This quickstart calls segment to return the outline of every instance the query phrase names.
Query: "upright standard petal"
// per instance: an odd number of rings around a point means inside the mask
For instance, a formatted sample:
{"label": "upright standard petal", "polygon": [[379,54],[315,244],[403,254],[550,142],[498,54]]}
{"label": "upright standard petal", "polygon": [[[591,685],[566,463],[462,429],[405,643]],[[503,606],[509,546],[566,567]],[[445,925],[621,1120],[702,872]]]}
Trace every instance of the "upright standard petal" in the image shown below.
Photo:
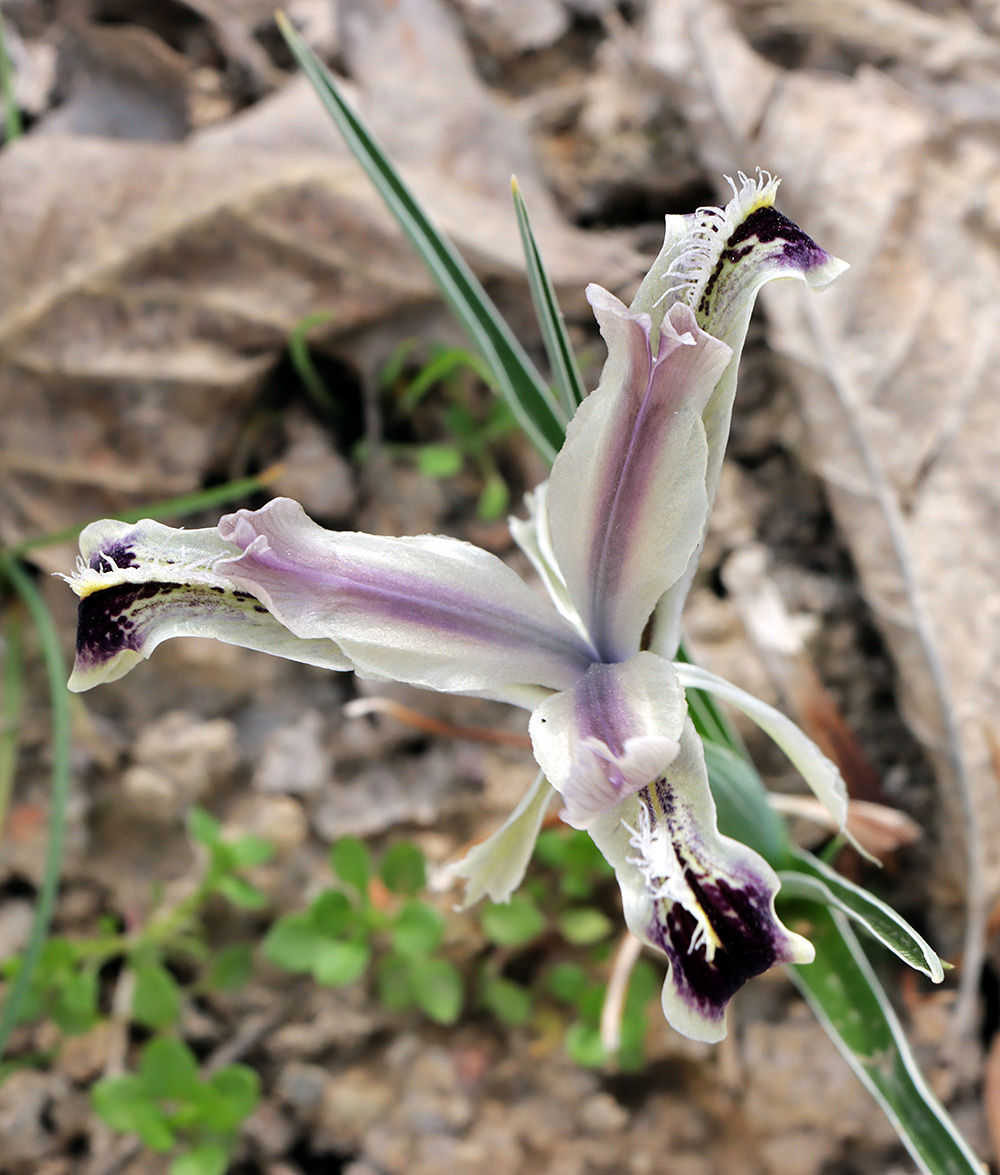
{"label": "upright standard petal", "polygon": [[243,510],[221,519],[218,532],[240,552],[215,562],[214,572],[258,598],[278,620],[301,639],[332,639],[359,673],[449,692],[480,694],[531,708],[551,692],[573,685],[594,658],[584,641],[550,606],[496,557],[460,540],[438,536],[391,538],[360,533],[327,531],[308,518],[299,504],[279,497],[257,511]]}
{"label": "upright standard petal", "polygon": [[535,756],[547,779],[564,799],[563,820],[577,828],[587,828],[602,815],[661,776],[677,754],[686,714],[685,698],[672,665],[650,653],[640,653],[622,664],[594,664],[573,689],[554,695],[541,704],[532,715],[529,725]]}
{"label": "upright standard petal", "polygon": [[656,356],[650,350],[650,317],[632,313],[609,292],[592,285],[587,289],[609,351],[599,387],[584,401],[569,427],[566,442],[553,467],[547,497],[549,531],[554,554],[572,600],[602,661],[623,661],[639,650],[642,632],[657,600],[682,574],[702,540],[708,512],[705,484],[708,452],[701,416],[731,353],[729,347],[702,331],[688,306],[673,306],[662,325]]}
{"label": "upright standard petal", "polygon": [[89,525],[81,535],[81,557],[76,575],[67,580],[80,598],[76,660],[68,687],[76,693],[123,676],[167,638],[183,635],[202,636],[330,669],[350,669],[350,663],[330,639],[300,639],[279,623],[256,598],[211,571],[213,561],[238,551],[213,529],[184,531],[146,519],[134,525],[106,520]]}
{"label": "upright standard petal", "polygon": [[700,740],[689,720],[680,738],[681,749],[661,779],[591,825],[590,835],[614,868],[622,891],[625,919],[634,936],[665,953],[669,970],[662,989],[662,1006],[668,1022],[681,1033],[697,1040],[716,1042],[726,1035],[725,1013],[728,1001],[747,980],[781,962],[810,963],[815,953],[808,941],[784,928],[774,912],[774,898],[779,886],[778,878],[764,860],[746,846],[719,834]]}

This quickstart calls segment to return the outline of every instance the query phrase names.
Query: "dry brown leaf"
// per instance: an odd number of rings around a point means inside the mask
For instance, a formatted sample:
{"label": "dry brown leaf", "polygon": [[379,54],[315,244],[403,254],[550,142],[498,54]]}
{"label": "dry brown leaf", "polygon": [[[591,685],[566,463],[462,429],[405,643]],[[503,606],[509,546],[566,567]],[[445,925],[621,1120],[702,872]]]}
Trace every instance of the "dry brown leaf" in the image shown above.
{"label": "dry brown leaf", "polygon": [[[869,67],[852,77],[779,70],[750,53],[721,4],[684,5],[683,0],[659,0],[652,8],[650,58],[704,123],[706,146],[719,154],[727,94],[740,91],[739,72],[749,68],[758,100],[738,125],[729,120],[730,167],[763,165],[782,175],[781,206],[829,249],[852,263],[852,270],[820,297],[808,297],[793,283],[777,283],[765,292],[771,343],[790,360],[808,423],[814,466],[826,481],[838,524],[851,549],[866,594],[897,663],[905,717],[935,763],[942,793],[942,860],[956,895],[964,889],[974,917],[966,952],[969,996],[981,956],[983,910],[1000,888],[1000,808],[983,730],[1000,703],[1000,481],[1000,411],[996,298],[1000,272],[996,243],[1000,229],[1000,154],[994,142],[948,125],[934,109]],[[657,39],[666,28],[686,30],[687,74],[668,71],[679,50]],[[721,94],[724,115],[712,111]]]}
{"label": "dry brown leaf", "polygon": [[[301,79],[242,117],[194,136],[182,145],[125,144],[75,137],[25,138],[0,154],[0,396],[5,420],[0,445],[0,534],[8,541],[199,487],[210,467],[223,468],[247,405],[282,352],[289,332],[304,316],[321,310],[332,315],[326,338],[351,341],[354,356],[365,355],[365,332],[380,327],[377,354],[382,362],[406,329],[404,310],[438,304],[428,277],[359,167],[339,141],[315,96]],[[527,190],[542,191],[525,134],[478,80],[445,18],[432,43],[434,70],[420,53],[394,59],[390,79],[375,39],[353,69],[360,82],[376,78],[367,102],[393,116],[392,88],[423,71],[433,77],[437,98],[424,78],[421,102],[438,104],[435,136],[422,131],[422,169],[409,173],[414,186],[485,279],[513,283],[528,321],[521,252],[509,199],[509,174],[520,171]],[[586,281],[597,274],[611,285],[630,269],[630,254],[621,244],[573,231],[541,197],[532,201],[538,236],[556,282],[577,291],[577,307]],[[481,151],[471,154],[464,149],[478,128]],[[425,39],[438,27],[432,21],[418,30]],[[439,70],[443,59],[454,67],[452,76]]]}

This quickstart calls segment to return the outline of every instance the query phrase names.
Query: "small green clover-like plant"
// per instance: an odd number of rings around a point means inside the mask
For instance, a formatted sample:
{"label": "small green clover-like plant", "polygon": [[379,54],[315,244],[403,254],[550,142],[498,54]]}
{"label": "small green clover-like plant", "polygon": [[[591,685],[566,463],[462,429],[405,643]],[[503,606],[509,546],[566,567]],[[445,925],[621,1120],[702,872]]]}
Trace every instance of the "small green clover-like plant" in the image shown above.
{"label": "small green clover-like plant", "polygon": [[493,453],[494,445],[519,431],[516,419],[506,401],[494,396],[482,411],[473,407],[470,383],[470,376],[494,389],[496,381],[489,368],[478,355],[464,348],[438,345],[431,347],[428,359],[413,376],[409,375],[407,367],[418,345],[417,340],[408,340],[400,345],[382,370],[379,383],[383,393],[395,396],[396,407],[408,417],[432,390],[438,389],[445,399],[439,419],[450,439],[446,441],[423,444],[396,444],[388,446],[391,451],[414,458],[419,469],[427,478],[442,479],[458,475],[467,464],[474,466],[483,481],[476,509],[478,518],[487,522],[501,517],[508,508],[510,495]]}
{"label": "small green clover-like plant", "polygon": [[196,1058],[187,1045],[174,1037],[164,1036],[151,1039],[142,1052],[136,1072],[100,1080],[91,1090],[95,1112],[114,1130],[137,1135],[148,1148],[159,1153],[177,1152],[169,1168],[171,1175],[223,1175],[229,1165],[240,1125],[253,1112],[260,1098],[260,1081],[255,1071],[241,1064],[227,1065],[206,1076],[200,1075]]}
{"label": "small green clover-like plant", "polygon": [[392,1011],[415,1007],[436,1023],[449,1024],[458,1019],[464,1002],[464,986],[461,973],[452,961],[438,954],[446,934],[446,918],[438,909],[414,896],[427,883],[424,856],[416,846],[401,841],[383,855],[377,869],[367,846],[356,838],[346,837],[332,847],[329,861],[336,884],[321,891],[305,910],[278,918],[263,942],[263,953],[270,962],[294,973],[310,974],[320,985],[343,986],[357,981],[372,968],[379,1000]]}
{"label": "small green clover-like plant", "polygon": [[[77,938],[52,936],[43,947],[18,1015],[19,1024],[50,1018],[64,1036],[88,1032],[101,1018],[101,969],[119,959],[133,975],[130,1017],[135,1023],[158,1032],[177,1023],[186,997],[172,969],[171,960],[184,960],[203,969],[202,985],[211,990],[230,990],[245,983],[253,963],[250,944],[235,944],[213,955],[207,947],[201,916],[207,903],[218,896],[242,909],[259,910],[268,900],[243,874],[243,870],[266,862],[274,852],[270,843],[256,836],[225,837],[218,821],[198,808],[189,814],[189,835],[204,848],[205,859],[201,874],[191,893],[175,906],[155,911],[142,925],[122,933],[111,919],[102,919],[94,935]],[[21,957],[14,957],[0,967],[0,978],[12,982],[22,967]]]}

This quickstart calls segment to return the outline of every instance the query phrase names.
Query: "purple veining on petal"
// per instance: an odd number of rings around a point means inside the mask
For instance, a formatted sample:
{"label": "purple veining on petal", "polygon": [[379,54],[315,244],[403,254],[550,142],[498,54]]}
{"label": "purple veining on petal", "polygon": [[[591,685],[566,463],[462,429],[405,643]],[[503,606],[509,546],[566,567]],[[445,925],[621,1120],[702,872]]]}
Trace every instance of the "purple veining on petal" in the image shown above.
{"label": "purple veining on petal", "polygon": [[447,636],[536,653],[549,653],[567,666],[569,680],[586,671],[593,656],[569,628],[560,632],[554,613],[552,625],[546,625],[519,608],[506,608],[430,577],[395,571],[340,554],[326,555],[320,567],[278,550],[244,518],[238,518],[223,535],[245,548],[243,555],[216,564],[219,573],[251,586],[281,615],[282,607],[271,598],[275,591],[293,584],[297,590],[307,585],[334,615],[346,619],[352,616],[418,627]]}
{"label": "purple veining on petal", "polygon": [[600,535],[591,552],[592,636],[604,661],[617,661],[635,651],[610,647],[613,610],[617,601],[621,574],[626,565],[636,528],[634,504],[643,500],[656,471],[660,452],[655,440],[664,434],[668,418],[677,411],[682,388],[669,388],[669,358],[682,344],[661,331],[657,356],[654,362],[650,349],[650,331],[648,315],[633,316],[628,326],[633,345],[629,349],[631,369],[625,383],[629,398],[621,414],[617,435],[618,451],[604,463],[601,499],[609,504],[601,521]]}
{"label": "purple veining on petal", "polygon": [[[672,835],[677,860],[683,863],[683,879],[719,941],[711,958],[696,917],[680,903],[662,899],[654,902],[654,917],[647,928],[648,939],[665,952],[671,963],[671,983],[682,999],[703,1018],[719,1023],[723,1019],[727,1002],[747,981],[779,962],[792,962],[787,932],[773,915],[773,885],[742,864],[728,864],[725,875],[717,862],[698,863],[698,843],[681,843],[674,830],[674,797],[669,784],[661,780],[655,786],[656,796],[663,812],[663,822]],[[646,809],[654,820],[652,805],[647,802]]]}
{"label": "purple veining on petal", "polygon": [[781,256],[790,268],[807,272],[830,261],[830,255],[792,221],[772,206],[766,205],[754,210],[736,228],[727,240],[705,285],[698,303],[698,315],[708,315],[714,289],[726,265],[737,263],[752,252],[756,245],[770,244],[779,239],[782,243],[780,253],[771,254],[772,259]]}
{"label": "purple veining on petal", "polygon": [[141,652],[153,621],[151,613],[137,614],[139,606],[149,607],[149,602],[159,597],[170,597],[163,602],[174,610],[196,616],[219,607],[225,597],[231,606],[249,608],[254,612],[266,615],[267,609],[248,592],[237,590],[228,591],[220,586],[210,586],[203,590],[219,598],[217,603],[211,597],[192,595],[190,585],[170,582],[152,581],[138,584],[125,583],[92,591],[80,600],[78,612],[76,660],[80,667],[89,667],[106,663],[124,651]]}
{"label": "purple veining on petal", "polygon": [[621,681],[617,666],[597,663],[591,666],[576,688],[574,699],[575,716],[580,740],[590,737],[600,740],[612,754],[621,757],[626,739],[641,733],[635,726],[633,717],[622,695]]}
{"label": "purple veining on petal", "polygon": [[781,951],[774,916],[770,913],[771,893],[749,877],[735,885],[722,878],[700,880],[687,868],[685,878],[719,940],[713,960],[709,962],[704,942],[692,949],[692,940],[699,928],[695,917],[679,904],[657,903],[658,917],[653,919],[647,931],[650,940],[664,951],[671,963],[671,982],[686,1002],[707,1018],[720,1021],[729,1000],[746,981],[767,970],[777,962],[790,961]]}

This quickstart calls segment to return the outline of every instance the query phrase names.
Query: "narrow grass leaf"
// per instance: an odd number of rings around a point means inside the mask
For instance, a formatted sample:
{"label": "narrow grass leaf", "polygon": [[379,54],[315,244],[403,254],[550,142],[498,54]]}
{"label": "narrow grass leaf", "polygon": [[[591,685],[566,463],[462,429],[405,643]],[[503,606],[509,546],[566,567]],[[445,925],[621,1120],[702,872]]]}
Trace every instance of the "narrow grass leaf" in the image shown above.
{"label": "narrow grass leaf", "polygon": [[512,179],[512,192],[515,210],[525,256],[530,290],[552,373],[557,395],[565,412],[571,417],[586,394],[575,356],[553,286],[546,270],[532,231],[526,205],[517,182]]}
{"label": "narrow grass leaf", "polygon": [[782,898],[805,898],[838,910],[860,926],[910,966],[924,973],[935,983],[943,981],[944,969],[941,960],[927,942],[894,910],[872,894],[851,882],[809,853],[801,850],[793,850],[794,869],[779,874],[782,884]]}
{"label": "narrow grass leaf", "polygon": [[71,728],[70,695],[66,688],[67,671],[57,628],[49,611],[26,569],[6,552],[0,551],[0,580],[6,580],[21,598],[33,623],[45,665],[50,702],[52,738],[51,807],[45,865],[28,942],[22,957],[22,963],[8,991],[0,1019],[0,1056],[18,1018],[20,1007],[29,990],[34,972],[47,935],[55,905],[64,850],[71,775]]}
{"label": "narrow grass leaf", "polygon": [[344,99],[332,75],[288,21],[280,12],[277,23],[290,49],[346,141],[422,259],[439,290],[495,374],[503,393],[525,432],[549,462],[562,445],[567,416],[483,287],[449,240],[437,230],[367,127]]}
{"label": "narrow grass leaf", "polygon": [[817,952],[813,964],[789,968],[795,983],[849,1064],[883,1109],[919,1169],[927,1175],[981,1175],[986,1168],[969,1147],[920,1074],[894,1012],[844,914],[820,904],[799,902],[785,905],[782,916],[800,919]]}

